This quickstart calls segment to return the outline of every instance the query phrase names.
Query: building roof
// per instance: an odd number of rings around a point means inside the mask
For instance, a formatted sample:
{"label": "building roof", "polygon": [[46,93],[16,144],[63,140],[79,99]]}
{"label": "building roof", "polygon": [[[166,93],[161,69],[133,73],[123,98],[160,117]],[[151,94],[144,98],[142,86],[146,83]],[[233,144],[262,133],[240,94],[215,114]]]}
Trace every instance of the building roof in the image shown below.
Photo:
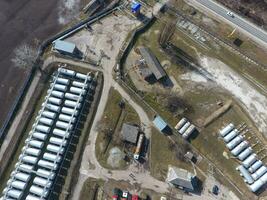
{"label": "building roof", "polygon": [[145,47],[141,46],[143,47],[139,47],[140,54],[141,54],[147,65],[150,69],[156,78],[158,80],[166,76],[166,72],[164,70],[158,60],[155,56],[150,50],[149,48]]}
{"label": "building roof", "polygon": [[167,123],[159,116],[158,115],[154,118],[153,122],[156,127],[161,131],[167,127]]}
{"label": "building roof", "polygon": [[70,54],[74,53],[75,48],[76,48],[75,44],[68,42],[60,40],[56,40],[54,43],[54,49],[59,50],[57,51],[62,51],[68,53],[72,53]]}
{"label": "building roof", "polygon": [[194,182],[195,175],[194,175],[186,170],[179,168],[173,167],[169,167],[168,173],[166,181],[176,186],[183,187],[185,189],[194,190],[194,186],[193,182]]}
{"label": "building roof", "polygon": [[137,2],[133,2],[131,6],[132,11],[134,12],[138,11],[141,7],[141,4]]}
{"label": "building roof", "polygon": [[122,127],[121,133],[122,137],[123,140],[131,143],[136,144],[138,136],[139,131],[139,127],[137,126],[132,125],[130,124],[124,123]]}

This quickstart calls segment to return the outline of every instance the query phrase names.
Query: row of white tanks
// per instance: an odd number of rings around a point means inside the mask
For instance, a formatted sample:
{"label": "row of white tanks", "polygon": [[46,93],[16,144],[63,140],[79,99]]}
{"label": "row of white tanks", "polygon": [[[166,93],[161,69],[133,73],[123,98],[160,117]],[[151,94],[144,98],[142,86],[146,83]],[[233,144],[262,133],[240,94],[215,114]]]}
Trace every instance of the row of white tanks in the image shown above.
{"label": "row of white tanks", "polygon": [[176,124],[175,129],[176,130],[181,134],[184,139],[188,139],[190,136],[196,129],[195,125],[191,123],[184,117]]}
{"label": "row of white tanks", "polygon": [[[81,88],[81,96],[85,94],[85,92],[88,87],[88,83],[81,82],[77,80],[71,82],[68,78],[54,77],[54,83],[52,83],[48,91],[48,95],[42,109],[39,112],[29,137],[25,141],[26,145],[22,149],[22,154],[19,156],[20,162],[16,163],[15,170],[11,173],[11,177],[7,183],[7,186],[4,190],[2,199],[20,199],[23,195],[25,189],[33,174],[34,167],[37,166],[36,175],[33,180],[33,183],[30,188],[26,200],[43,199],[47,197],[49,189],[52,185],[52,182],[55,177],[55,171],[58,167],[58,163],[62,160],[62,156],[64,152],[64,148],[67,144],[67,140],[70,136],[70,132],[76,120],[75,116],[78,116],[78,111],[81,107],[82,98],[79,99],[79,93],[66,93],[66,91],[74,86]],[[60,75],[75,77],[82,80],[88,77],[92,80],[92,77],[69,70],[61,68],[57,69]],[[44,145],[47,140],[49,134],[52,134],[45,149],[44,150]],[[65,98],[64,104],[60,106],[63,102],[64,96]],[[43,153],[42,159],[39,155]],[[52,131],[53,124],[55,127]]]}
{"label": "row of white tanks", "polygon": [[237,167],[236,170],[238,170],[246,183],[247,183],[249,187],[252,192],[257,192],[267,181],[267,168],[264,163],[260,160],[259,160],[257,156],[253,151],[248,142],[248,141],[245,140],[244,136],[240,134],[239,130],[235,128],[234,124],[231,123],[229,124],[219,131],[219,135],[221,136],[226,144],[227,147],[235,157],[236,157],[243,163]]}

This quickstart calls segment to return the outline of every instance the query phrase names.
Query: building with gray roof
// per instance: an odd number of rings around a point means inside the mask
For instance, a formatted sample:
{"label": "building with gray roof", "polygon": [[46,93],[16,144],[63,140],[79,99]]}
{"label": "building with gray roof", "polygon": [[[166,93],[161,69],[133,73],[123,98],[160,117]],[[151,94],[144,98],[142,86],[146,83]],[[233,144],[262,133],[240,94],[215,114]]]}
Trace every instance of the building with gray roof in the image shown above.
{"label": "building with gray roof", "polygon": [[137,126],[126,123],[124,123],[122,127],[121,134],[122,140],[127,142],[135,144],[137,143],[137,139],[139,134],[139,127]]}

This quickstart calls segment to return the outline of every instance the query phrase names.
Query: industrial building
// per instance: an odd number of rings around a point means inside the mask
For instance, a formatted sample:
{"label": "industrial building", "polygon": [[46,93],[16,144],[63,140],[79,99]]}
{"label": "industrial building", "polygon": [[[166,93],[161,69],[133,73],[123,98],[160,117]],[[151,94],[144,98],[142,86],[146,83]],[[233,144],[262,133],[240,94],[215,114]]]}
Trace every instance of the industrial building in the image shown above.
{"label": "industrial building", "polygon": [[[156,57],[151,51],[149,48],[141,46],[141,47],[138,48],[139,51],[146,64],[146,65],[152,73],[154,77],[157,81],[167,76],[167,75],[160,63]],[[146,76],[152,76],[148,72],[144,78],[144,79],[148,79],[151,78]]]}
{"label": "industrial building", "polygon": [[60,40],[56,40],[53,44],[53,50],[55,50],[64,55],[65,55],[76,57],[80,57],[79,58],[81,57],[81,53],[78,49],[75,44],[68,42]]}
{"label": "industrial building", "polygon": [[[54,199],[50,196],[54,190],[58,175],[62,176],[63,161],[69,149],[70,143],[74,144],[72,140],[75,134],[77,125],[80,120],[81,113],[86,104],[90,103],[86,100],[89,95],[93,95],[93,73],[83,74],[64,68],[60,68],[52,75],[51,83],[43,103],[42,104],[31,130],[26,140],[14,169],[10,175],[10,178],[7,182],[2,194],[1,200],[14,199],[24,199],[28,200],[37,199]],[[67,169],[65,165],[64,170]]]}
{"label": "industrial building", "polygon": [[186,170],[179,168],[171,166],[169,166],[166,182],[174,186],[182,189],[186,191],[190,191],[192,192],[196,189],[197,185],[197,182],[196,175],[195,175],[191,173]]}
{"label": "industrial building", "polygon": [[153,123],[157,128],[160,132],[164,132],[168,127],[167,123],[158,115],[156,116],[155,117],[153,121]]}
{"label": "industrial building", "polygon": [[137,142],[138,137],[139,133],[139,127],[135,125],[127,124],[129,123],[124,123],[122,127],[121,134],[122,140],[133,144],[136,144]]}

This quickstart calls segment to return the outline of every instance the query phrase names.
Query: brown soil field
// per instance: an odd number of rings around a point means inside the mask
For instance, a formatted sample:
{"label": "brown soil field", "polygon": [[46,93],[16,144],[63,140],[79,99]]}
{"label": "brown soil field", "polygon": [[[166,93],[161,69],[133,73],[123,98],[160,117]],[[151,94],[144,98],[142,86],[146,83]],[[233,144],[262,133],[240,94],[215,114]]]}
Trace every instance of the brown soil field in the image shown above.
{"label": "brown soil field", "polygon": [[[1,29],[0,36],[0,108],[1,112],[0,119],[0,127],[1,127],[17,95],[27,76],[28,71],[20,69],[14,65],[11,61],[14,49],[23,42],[31,44],[36,39],[41,41],[58,32],[64,25],[58,23],[59,14],[65,14],[69,16],[64,10],[63,2],[73,2],[70,0],[29,0],[0,0],[0,25]],[[75,3],[76,9],[80,8],[85,4],[85,0],[76,0]]]}

